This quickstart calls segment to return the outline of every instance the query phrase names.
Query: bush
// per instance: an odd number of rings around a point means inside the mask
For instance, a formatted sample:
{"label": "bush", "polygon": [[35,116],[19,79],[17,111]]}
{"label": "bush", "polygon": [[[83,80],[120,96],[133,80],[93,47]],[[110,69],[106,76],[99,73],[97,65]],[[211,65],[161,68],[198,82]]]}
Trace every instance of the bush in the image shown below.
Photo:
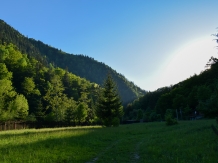
{"label": "bush", "polygon": [[117,117],[115,117],[112,122],[112,124],[114,127],[118,127],[120,124],[120,119]]}
{"label": "bush", "polygon": [[173,113],[171,109],[167,109],[165,115],[165,117],[166,125],[170,126],[168,125],[173,125],[178,124],[177,119],[173,118]]}
{"label": "bush", "polygon": [[178,124],[177,120],[176,119],[171,117],[172,116],[167,116],[165,117],[166,123],[166,125],[170,126],[168,125],[173,125]]}

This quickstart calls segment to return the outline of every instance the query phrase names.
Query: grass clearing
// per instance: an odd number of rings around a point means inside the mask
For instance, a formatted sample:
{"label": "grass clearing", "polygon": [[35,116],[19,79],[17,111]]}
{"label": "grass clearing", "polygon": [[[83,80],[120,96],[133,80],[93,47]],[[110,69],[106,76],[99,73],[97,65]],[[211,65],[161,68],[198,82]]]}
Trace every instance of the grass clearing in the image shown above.
{"label": "grass clearing", "polygon": [[54,129],[39,129],[17,130],[0,132],[0,163],[15,163],[19,162],[26,163],[103,163],[112,163],[151,163],[155,162],[170,163],[191,163],[195,162],[202,163],[214,163],[218,162],[218,136],[212,131],[211,126],[213,124],[217,127],[215,120],[200,120],[198,121],[185,121],[181,122],[177,125],[171,126],[166,126],[164,122],[150,123],[144,123],[125,125],[118,127],[105,128],[99,127],[58,128]]}

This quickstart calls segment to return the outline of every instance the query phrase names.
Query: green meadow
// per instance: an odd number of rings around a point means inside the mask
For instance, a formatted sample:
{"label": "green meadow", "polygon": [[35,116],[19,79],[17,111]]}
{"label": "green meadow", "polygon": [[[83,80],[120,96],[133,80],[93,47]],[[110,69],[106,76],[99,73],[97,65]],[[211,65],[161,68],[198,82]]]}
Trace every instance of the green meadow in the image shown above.
{"label": "green meadow", "polygon": [[18,130],[4,131],[0,132],[0,163],[214,163],[218,162],[218,136],[213,131],[211,127],[212,124],[218,128],[218,126],[214,120],[200,120],[196,121],[180,121],[178,125],[170,126],[166,126],[164,122],[143,123],[123,125],[117,127],[103,128],[99,126],[85,127],[75,127],[48,129],[34,129]]}

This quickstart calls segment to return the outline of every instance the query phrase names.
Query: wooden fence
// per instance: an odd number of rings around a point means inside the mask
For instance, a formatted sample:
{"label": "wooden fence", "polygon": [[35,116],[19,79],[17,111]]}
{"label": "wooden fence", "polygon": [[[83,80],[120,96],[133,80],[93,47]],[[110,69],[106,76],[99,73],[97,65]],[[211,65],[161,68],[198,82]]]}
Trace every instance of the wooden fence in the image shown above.
{"label": "wooden fence", "polygon": [[2,122],[4,123],[0,123],[0,131],[8,130],[21,129],[29,128],[29,124],[28,124],[24,122]]}
{"label": "wooden fence", "polygon": [[[42,128],[46,128],[63,127],[73,126],[77,125],[74,123],[72,123],[68,124],[70,123],[60,122],[26,122],[14,121],[11,121],[7,122],[0,122],[0,131],[13,130],[20,129],[24,129],[35,128],[37,129]],[[86,125],[85,123],[83,124],[79,124],[82,125]]]}

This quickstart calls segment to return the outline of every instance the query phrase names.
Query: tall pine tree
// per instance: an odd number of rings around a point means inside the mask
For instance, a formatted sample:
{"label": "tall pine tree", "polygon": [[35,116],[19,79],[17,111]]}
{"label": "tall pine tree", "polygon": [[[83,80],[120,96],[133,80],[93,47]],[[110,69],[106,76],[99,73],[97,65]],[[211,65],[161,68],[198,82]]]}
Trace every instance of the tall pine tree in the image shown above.
{"label": "tall pine tree", "polygon": [[118,94],[117,88],[110,74],[108,74],[103,86],[103,89],[100,91],[97,104],[96,113],[96,114],[101,121],[102,121],[103,125],[107,126],[107,127],[111,126],[115,126],[119,125],[121,117],[123,116],[123,107],[120,98]]}

